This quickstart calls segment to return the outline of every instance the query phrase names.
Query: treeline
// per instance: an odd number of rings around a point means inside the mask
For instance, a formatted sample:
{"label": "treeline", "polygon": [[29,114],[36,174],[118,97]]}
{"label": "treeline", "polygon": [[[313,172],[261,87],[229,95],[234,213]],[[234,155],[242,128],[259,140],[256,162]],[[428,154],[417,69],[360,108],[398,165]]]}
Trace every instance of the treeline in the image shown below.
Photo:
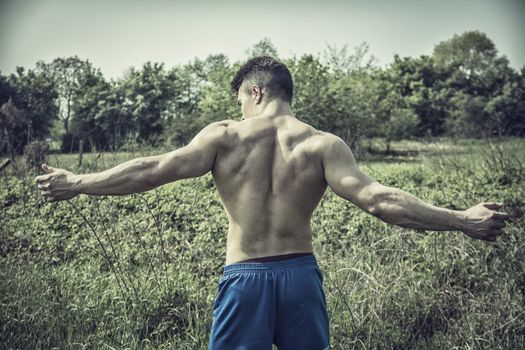
{"label": "treeline", "polygon": [[[307,54],[283,60],[291,70],[295,85],[295,94],[292,106],[297,116],[318,128],[335,133],[354,145],[365,138],[382,137],[388,142],[403,138],[450,135],[464,137],[525,136],[525,66],[519,72],[511,68],[505,56],[499,54],[493,42],[483,32],[464,32],[436,45],[431,56],[412,58],[395,56],[394,62],[386,67],[377,67],[365,43],[349,54],[347,47],[339,49],[330,46],[320,55]],[[218,54],[167,69],[164,64],[147,62],[140,69],[130,68],[120,79],[108,80],[87,60],[76,57],[58,58],[50,62],[38,62],[33,69],[17,68],[16,73],[6,76],[0,74],[0,154],[19,154],[30,141],[59,138],[62,152],[77,151],[81,140],[85,149],[116,150],[131,142],[178,147],[186,143],[203,127],[210,122],[223,119],[240,119],[240,111],[230,91],[230,80],[242,62],[230,62],[226,55]],[[263,54],[279,58],[276,50],[267,38],[247,50],[248,57]]]}

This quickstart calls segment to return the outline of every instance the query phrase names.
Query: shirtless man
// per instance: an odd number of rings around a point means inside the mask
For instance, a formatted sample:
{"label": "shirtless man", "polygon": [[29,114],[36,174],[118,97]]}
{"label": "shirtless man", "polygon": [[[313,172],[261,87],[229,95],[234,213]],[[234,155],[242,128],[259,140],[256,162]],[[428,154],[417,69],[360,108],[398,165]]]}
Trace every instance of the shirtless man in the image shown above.
{"label": "shirtless man", "polygon": [[229,220],[227,243],[226,264],[213,310],[214,318],[209,345],[209,349],[270,349],[273,342],[281,350],[329,349],[328,319],[321,275],[312,248],[311,216],[328,186],[337,194],[367,212],[390,224],[425,230],[461,231],[472,238],[493,241],[502,233],[508,214],[497,211],[503,204],[482,203],[464,211],[455,211],[430,205],[402,190],[382,185],[360,171],[348,146],[339,137],[318,130],[294,117],[290,104],[293,96],[293,84],[291,74],[285,65],[269,57],[255,57],[240,68],[231,84],[243,114],[242,121],[225,120],[208,125],[186,146],[163,155],[134,159],[103,172],[81,175],[43,165],[46,174],[35,179],[44,197],[51,202],[70,199],[79,194],[98,195],[121,195],[146,191],[173,181],[201,176],[211,172]]}

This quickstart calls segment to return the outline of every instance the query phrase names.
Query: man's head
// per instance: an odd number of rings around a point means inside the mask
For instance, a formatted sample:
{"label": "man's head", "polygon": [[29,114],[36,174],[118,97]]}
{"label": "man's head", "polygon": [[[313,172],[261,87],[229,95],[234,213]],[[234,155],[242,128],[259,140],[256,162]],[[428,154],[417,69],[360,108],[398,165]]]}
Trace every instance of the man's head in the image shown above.
{"label": "man's head", "polygon": [[[267,102],[275,99],[279,99],[290,104],[293,96],[293,81],[290,72],[286,66],[273,58],[266,56],[258,56],[247,61],[237,72],[231,83],[232,93],[237,96],[239,104],[242,106],[243,114],[251,114],[254,107],[263,101]],[[244,101],[249,102],[245,105]]]}

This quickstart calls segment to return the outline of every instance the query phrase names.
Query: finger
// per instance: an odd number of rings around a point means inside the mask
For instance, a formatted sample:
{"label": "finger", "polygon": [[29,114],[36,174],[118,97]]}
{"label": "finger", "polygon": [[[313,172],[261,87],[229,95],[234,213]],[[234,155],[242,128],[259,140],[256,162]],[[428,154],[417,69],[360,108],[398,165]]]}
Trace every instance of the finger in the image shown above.
{"label": "finger", "polygon": [[477,238],[484,241],[490,241],[492,242],[496,240],[496,236],[491,233],[488,233],[488,234],[481,236],[475,237]]}
{"label": "finger", "polygon": [[486,237],[487,237],[487,240],[492,241],[496,241],[497,239],[501,234],[501,230],[495,229],[496,230],[491,230]]}
{"label": "finger", "polygon": [[48,164],[42,164],[42,168],[45,172],[49,174],[55,171],[56,169],[47,165]]}
{"label": "finger", "polygon": [[503,231],[501,230],[495,230],[497,231],[493,231],[493,236],[491,236],[495,239],[499,238],[503,233]]}
{"label": "finger", "polygon": [[490,228],[499,229],[506,227],[506,223],[502,221],[498,221],[494,222],[490,225],[492,227]]}
{"label": "finger", "polygon": [[49,202],[54,202],[56,201],[56,197],[52,196],[50,196],[45,199]]}
{"label": "finger", "polygon": [[494,228],[496,229],[492,229],[494,230],[492,231],[494,235],[499,236],[500,236],[504,233],[503,228]]}
{"label": "finger", "polygon": [[48,181],[49,177],[49,175],[39,175],[41,176],[37,176],[35,179],[37,183],[40,183]]}
{"label": "finger", "polygon": [[491,202],[489,203],[483,203],[483,206],[488,209],[495,210],[501,208],[503,205],[503,203],[497,203]]}
{"label": "finger", "polygon": [[46,190],[49,189],[50,185],[50,183],[46,182],[45,183],[41,183],[37,185],[38,189],[42,190]]}
{"label": "finger", "polygon": [[510,219],[510,215],[506,213],[502,212],[494,212],[492,217],[495,219],[502,220],[508,220]]}

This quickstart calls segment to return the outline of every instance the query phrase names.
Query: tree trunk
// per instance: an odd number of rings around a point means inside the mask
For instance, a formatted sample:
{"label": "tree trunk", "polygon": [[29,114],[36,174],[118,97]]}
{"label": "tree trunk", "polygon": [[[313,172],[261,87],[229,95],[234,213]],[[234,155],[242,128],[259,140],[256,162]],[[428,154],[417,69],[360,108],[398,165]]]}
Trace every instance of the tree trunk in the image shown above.
{"label": "tree trunk", "polygon": [[1,166],[0,164],[0,172],[5,168],[11,163],[11,159],[7,159]]}

